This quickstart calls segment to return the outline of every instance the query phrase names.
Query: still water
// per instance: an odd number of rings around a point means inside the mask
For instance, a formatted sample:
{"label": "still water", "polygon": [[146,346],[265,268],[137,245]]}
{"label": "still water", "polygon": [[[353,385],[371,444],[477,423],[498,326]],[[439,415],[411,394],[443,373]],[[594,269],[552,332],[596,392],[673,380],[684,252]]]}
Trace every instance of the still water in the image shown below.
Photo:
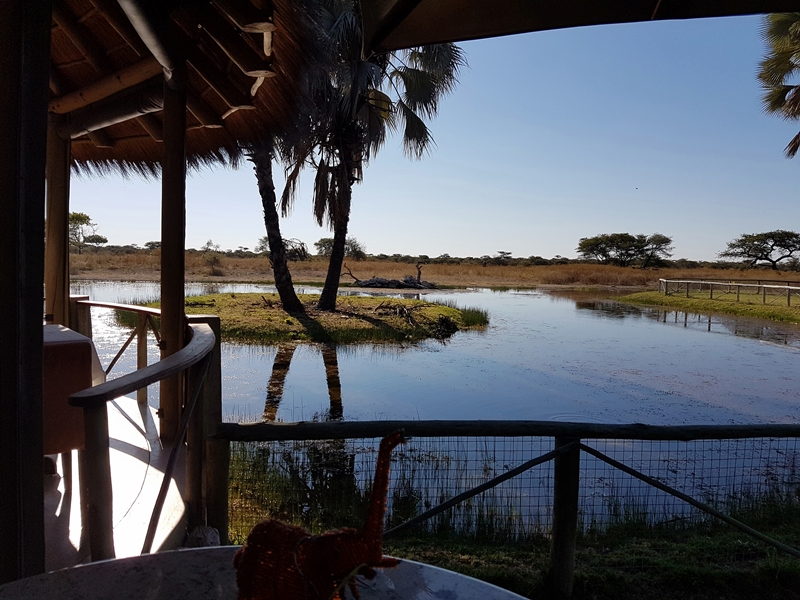
{"label": "still water", "polygon": [[[346,419],[524,419],[657,424],[800,423],[800,327],[726,316],[695,315],[653,308],[635,308],[587,294],[550,294],[538,291],[500,292],[472,290],[464,292],[439,292],[426,295],[430,300],[449,299],[460,305],[482,307],[490,312],[490,325],[484,332],[459,332],[445,343],[430,341],[399,346],[373,345],[343,346],[333,349],[316,345],[282,346],[222,344],[224,409],[226,419],[257,420],[264,416],[289,421],[342,415]],[[157,283],[80,282],[73,284],[72,293],[88,294],[93,300],[129,302],[136,299],[152,299],[158,296]],[[128,334],[115,325],[110,310],[93,309],[95,341],[103,363],[107,365]],[[187,294],[275,291],[270,286],[246,284],[188,284]],[[121,374],[134,367],[133,348],[119,366]],[[155,345],[151,344],[151,361],[157,360]]]}

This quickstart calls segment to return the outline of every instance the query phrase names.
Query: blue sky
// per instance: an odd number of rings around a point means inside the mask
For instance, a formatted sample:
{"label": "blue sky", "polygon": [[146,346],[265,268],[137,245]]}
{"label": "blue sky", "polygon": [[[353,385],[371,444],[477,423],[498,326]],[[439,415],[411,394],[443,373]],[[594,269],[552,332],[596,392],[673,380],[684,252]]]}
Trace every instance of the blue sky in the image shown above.
{"label": "blue sky", "polygon": [[[796,199],[800,159],[786,160],[782,150],[800,126],[763,113],[756,71],[765,49],[759,35],[760,16],[706,20],[662,22],[562,30],[463,43],[471,67],[462,73],[458,89],[442,103],[439,116],[431,124],[437,146],[422,162],[404,159],[398,138],[391,139],[365,171],[363,183],[354,187],[350,232],[372,253],[478,256],[509,250],[515,256],[575,256],[578,239],[605,232],[662,233],[674,237],[675,257],[710,260],[739,234],[777,229],[800,229],[800,204]],[[187,247],[201,247],[209,238],[224,248],[251,247],[265,234],[255,179],[247,165],[237,171],[216,169],[193,174],[187,184]],[[160,185],[136,179],[73,179],[71,210],[89,213],[111,244],[143,243],[160,238]],[[308,172],[292,216],[281,223],[284,237],[298,238],[310,245],[331,232],[317,226],[312,219]]]}

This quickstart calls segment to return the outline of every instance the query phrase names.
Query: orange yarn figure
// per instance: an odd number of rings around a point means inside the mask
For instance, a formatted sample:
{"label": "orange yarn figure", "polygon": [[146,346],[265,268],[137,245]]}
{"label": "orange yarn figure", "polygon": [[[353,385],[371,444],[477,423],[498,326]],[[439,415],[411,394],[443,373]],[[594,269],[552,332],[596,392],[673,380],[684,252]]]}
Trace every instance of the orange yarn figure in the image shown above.
{"label": "orange yarn figure", "polygon": [[380,445],[369,511],[362,531],[345,528],[312,535],[304,529],[275,520],[266,520],[255,526],[248,536],[247,542],[234,557],[240,600],[344,600],[344,586],[348,586],[356,598],[360,597],[355,579],[356,574],[371,579],[376,575],[375,567],[395,567],[399,561],[382,556],[382,542],[392,449],[406,441],[401,431],[383,438]]}

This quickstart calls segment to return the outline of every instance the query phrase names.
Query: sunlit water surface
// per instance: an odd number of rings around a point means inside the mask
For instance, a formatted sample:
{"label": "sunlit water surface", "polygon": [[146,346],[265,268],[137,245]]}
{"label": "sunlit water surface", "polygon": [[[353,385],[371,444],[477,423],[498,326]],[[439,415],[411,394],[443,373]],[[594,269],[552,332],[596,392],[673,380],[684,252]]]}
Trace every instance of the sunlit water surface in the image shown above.
{"label": "sunlit water surface", "polygon": [[[697,315],[660,309],[630,307],[589,294],[555,295],[533,291],[496,293],[484,290],[429,294],[425,298],[454,300],[460,305],[488,309],[491,323],[485,332],[459,332],[445,343],[430,341],[415,344],[339,346],[332,358],[328,353],[328,376],[337,365],[344,419],[524,419],[665,424],[715,423],[800,422],[800,368],[800,327],[737,317]],[[263,415],[278,346],[222,344],[224,410],[226,417],[254,421]],[[269,400],[278,420],[305,420],[326,415],[332,405],[321,346],[303,344],[294,351],[279,397],[273,391]],[[127,302],[157,298],[158,283],[81,282],[73,284],[72,293],[88,294],[93,300]],[[106,366],[129,334],[115,324],[111,310],[93,309],[95,343]],[[271,286],[246,284],[188,284],[186,294],[275,291]],[[135,368],[135,352],[132,347],[114,370],[123,373]],[[158,360],[155,343],[150,343],[150,361]],[[308,288],[299,291],[311,293],[319,290]]]}

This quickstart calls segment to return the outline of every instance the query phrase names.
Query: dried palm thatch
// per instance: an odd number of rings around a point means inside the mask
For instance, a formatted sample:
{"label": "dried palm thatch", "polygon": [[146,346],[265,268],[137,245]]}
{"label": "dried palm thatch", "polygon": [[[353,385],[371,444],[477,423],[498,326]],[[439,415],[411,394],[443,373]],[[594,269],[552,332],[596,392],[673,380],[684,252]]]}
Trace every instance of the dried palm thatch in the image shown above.
{"label": "dried palm thatch", "polygon": [[[165,0],[157,18],[165,44],[175,56],[186,57],[187,124],[186,145],[187,166],[194,169],[207,165],[236,165],[242,160],[241,144],[255,143],[291,126],[297,115],[307,110],[303,105],[309,95],[302,93],[310,72],[317,67],[323,42],[307,3],[288,0],[217,0],[211,1]],[[162,117],[164,73],[160,64],[116,0],[55,0],[51,46],[51,113],[58,114],[60,135],[72,138],[73,169],[79,173],[92,175],[113,172],[157,176],[162,158]],[[149,9],[158,3],[141,3]]]}

